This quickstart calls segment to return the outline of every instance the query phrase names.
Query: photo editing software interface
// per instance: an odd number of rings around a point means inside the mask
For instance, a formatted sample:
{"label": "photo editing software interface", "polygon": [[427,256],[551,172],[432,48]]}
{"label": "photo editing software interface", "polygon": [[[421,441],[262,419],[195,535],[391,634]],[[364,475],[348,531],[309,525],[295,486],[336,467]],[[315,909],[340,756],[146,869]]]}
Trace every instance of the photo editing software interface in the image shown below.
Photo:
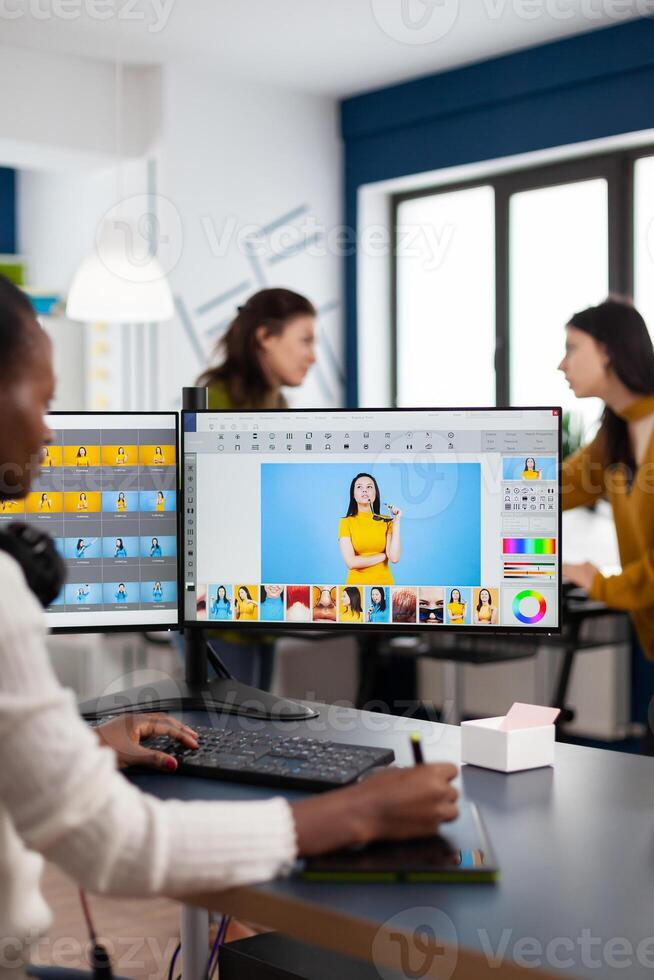
{"label": "photo editing software interface", "polygon": [[359,626],[372,625],[555,630],[559,628],[560,547],[559,453],[561,416],[558,408],[531,409],[237,413],[183,412],[183,557],[184,620],[188,624],[216,621]]}
{"label": "photo editing software interface", "polygon": [[48,627],[61,629],[176,625],[178,621],[177,490],[177,416],[173,414],[78,414],[52,413],[47,420],[54,433],[52,443],[43,450],[40,471],[26,499],[1,503],[0,519],[25,521],[50,534],[66,563],[67,581],[62,591],[46,612]]}

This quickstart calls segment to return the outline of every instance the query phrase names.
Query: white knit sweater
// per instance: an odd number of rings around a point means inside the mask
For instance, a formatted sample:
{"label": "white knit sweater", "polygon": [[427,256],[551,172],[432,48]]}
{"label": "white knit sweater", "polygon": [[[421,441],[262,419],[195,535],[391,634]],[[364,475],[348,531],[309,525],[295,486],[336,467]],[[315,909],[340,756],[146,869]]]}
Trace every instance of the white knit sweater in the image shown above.
{"label": "white knit sweater", "polygon": [[62,689],[51,667],[46,650],[44,618],[17,562],[0,552],[0,977],[16,975],[18,970],[8,968],[13,960],[22,960],[30,944],[52,921],[39,887],[44,855],[89,890],[119,896],[184,895],[270,879],[288,870],[297,853],[292,811],[284,799],[245,803],[160,801],[135,789],[116,768],[114,752],[103,746],[79,717],[72,692]]}

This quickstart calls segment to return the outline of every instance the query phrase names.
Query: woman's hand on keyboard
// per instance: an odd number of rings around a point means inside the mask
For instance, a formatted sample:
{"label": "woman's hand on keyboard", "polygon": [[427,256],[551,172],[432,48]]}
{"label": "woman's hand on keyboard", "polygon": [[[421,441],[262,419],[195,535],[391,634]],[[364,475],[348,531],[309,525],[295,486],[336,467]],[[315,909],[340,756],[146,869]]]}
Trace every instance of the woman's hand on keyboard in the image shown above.
{"label": "woman's hand on keyboard", "polygon": [[196,734],[192,729],[167,714],[126,714],[98,726],[94,729],[100,741],[114,750],[116,754],[119,768],[137,765],[173,772],[177,767],[177,761],[169,754],[142,746],[140,741],[153,736],[165,735],[192,749],[198,746]]}
{"label": "woman's hand on keyboard", "polygon": [[442,823],[456,819],[458,791],[450,784],[459,772],[454,765],[448,763],[421,764],[410,768],[393,768],[373,774],[357,784],[292,804],[296,828],[299,854],[303,856],[313,855],[354,844],[364,844],[377,839],[398,840],[435,834]]}

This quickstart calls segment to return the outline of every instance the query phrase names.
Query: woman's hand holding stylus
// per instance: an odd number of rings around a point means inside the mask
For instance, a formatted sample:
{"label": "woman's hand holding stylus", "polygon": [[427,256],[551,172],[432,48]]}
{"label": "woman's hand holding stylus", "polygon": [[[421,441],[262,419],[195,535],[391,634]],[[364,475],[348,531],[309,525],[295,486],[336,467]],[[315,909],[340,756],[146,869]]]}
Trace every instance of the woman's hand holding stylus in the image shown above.
{"label": "woman's hand holding stylus", "polygon": [[377,839],[399,840],[435,834],[442,823],[456,819],[458,793],[451,783],[458,773],[457,767],[448,763],[420,765],[412,768],[395,768],[377,772],[355,785],[317,796],[292,804],[299,854],[306,857],[354,844],[364,844]]}

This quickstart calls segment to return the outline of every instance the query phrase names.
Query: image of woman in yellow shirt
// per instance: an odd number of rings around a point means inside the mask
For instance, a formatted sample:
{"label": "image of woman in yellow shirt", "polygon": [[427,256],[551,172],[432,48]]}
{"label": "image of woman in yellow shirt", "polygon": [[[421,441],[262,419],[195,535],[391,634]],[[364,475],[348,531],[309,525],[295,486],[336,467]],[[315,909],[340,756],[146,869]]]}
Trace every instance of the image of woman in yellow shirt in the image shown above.
{"label": "image of woman in yellow shirt", "polygon": [[258,618],[258,604],[253,600],[247,586],[240,586],[238,590],[236,602],[236,619],[244,621],[256,621]]}
{"label": "image of woman in yellow shirt", "polygon": [[165,459],[161,447],[155,447],[155,451],[153,459],[153,465],[165,465]]}
{"label": "image of woman in yellow shirt", "polygon": [[48,447],[44,446],[42,449],[41,458],[41,466],[46,467],[53,467],[53,461],[49,453]]}
{"label": "image of woman in yellow shirt", "polygon": [[541,479],[542,471],[536,468],[536,461],[532,456],[525,459],[525,466],[521,477],[526,480],[536,480]]}
{"label": "image of woman in yellow shirt", "polygon": [[346,584],[391,585],[395,582],[388,563],[399,563],[401,553],[400,536],[400,526],[401,510],[387,503],[391,516],[381,515],[379,487],[374,477],[366,473],[358,473],[350,484],[350,501],[346,516],[340,521],[338,534],[341,553],[348,571]]}
{"label": "image of woman in yellow shirt", "polygon": [[351,586],[341,589],[341,600],[339,612],[339,618],[340,622],[362,622],[363,618],[361,591],[358,587]]}
{"label": "image of woman in yellow shirt", "polygon": [[120,491],[118,494],[116,505],[117,512],[126,512],[127,508],[126,500],[124,492]]}
{"label": "image of woman in yellow shirt", "polygon": [[155,509],[158,512],[163,512],[165,509],[165,499],[163,491],[158,491],[157,493]]}
{"label": "image of woman in yellow shirt", "polygon": [[452,588],[450,598],[447,606],[448,614],[448,621],[450,625],[464,625],[467,608],[467,603],[462,600],[460,590],[456,588]]}
{"label": "image of woman in yellow shirt", "polygon": [[39,510],[52,510],[52,502],[45,491],[41,496],[39,504]]}
{"label": "image of woman in yellow shirt", "polygon": [[84,511],[88,510],[88,505],[87,494],[84,492],[80,492],[78,501],[77,506],[77,511]]}
{"label": "image of woman in yellow shirt", "polygon": [[89,462],[86,448],[82,445],[78,450],[76,460],[76,467],[89,467]]}
{"label": "image of woman in yellow shirt", "polygon": [[486,588],[482,588],[479,593],[478,602],[475,608],[474,619],[476,625],[495,625],[497,622],[497,608],[493,603],[490,591]]}
{"label": "image of woman in yellow shirt", "polygon": [[125,451],[124,447],[119,447],[116,457],[116,465],[126,465],[127,461],[127,455]]}

